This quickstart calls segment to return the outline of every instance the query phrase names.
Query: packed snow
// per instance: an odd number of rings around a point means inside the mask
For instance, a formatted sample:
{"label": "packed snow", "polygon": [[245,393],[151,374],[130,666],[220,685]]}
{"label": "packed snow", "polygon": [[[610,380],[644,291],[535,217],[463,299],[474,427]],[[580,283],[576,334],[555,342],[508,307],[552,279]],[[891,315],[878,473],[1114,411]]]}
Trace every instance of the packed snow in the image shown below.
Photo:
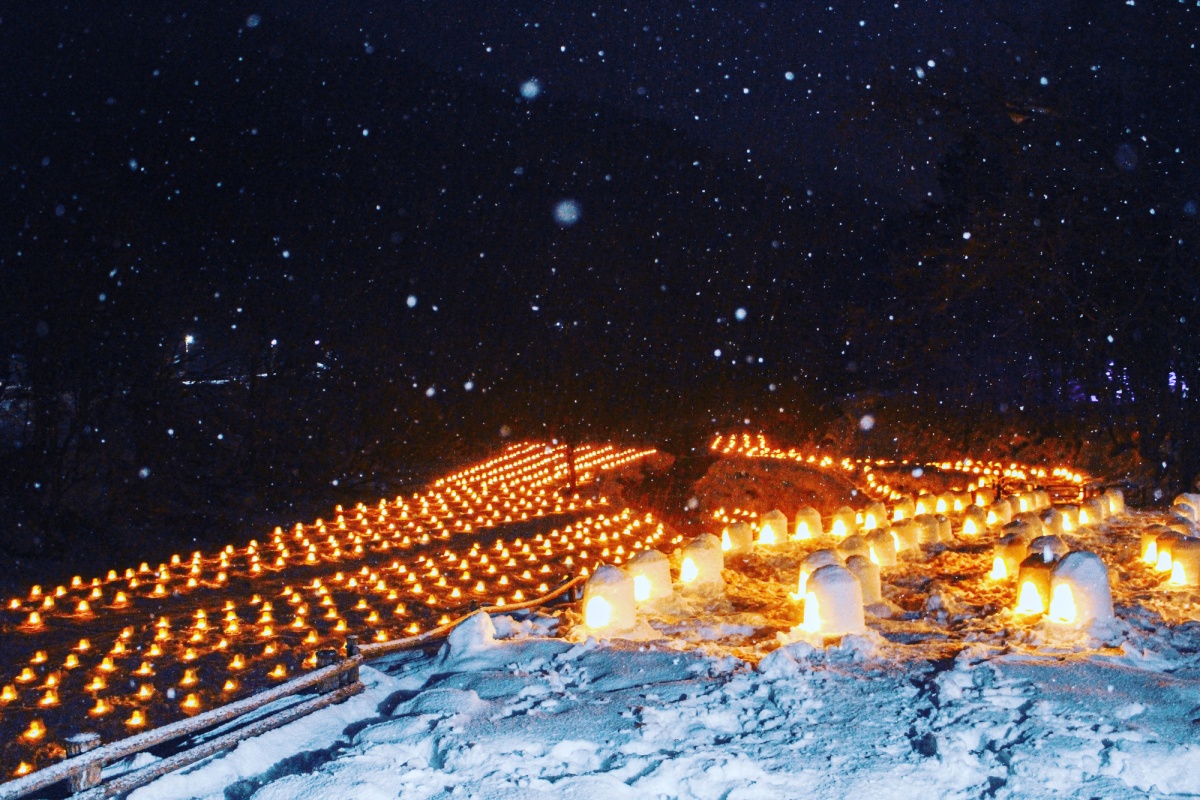
{"label": "packed snow", "polygon": [[[727,557],[719,581],[707,574],[703,591],[662,591],[631,606],[632,581],[605,573],[589,596],[619,591],[612,613],[637,619],[597,638],[582,605],[469,619],[436,651],[404,653],[363,669],[364,693],[133,793],[135,800],[179,798],[591,798],[1000,797],[1135,798],[1200,795],[1200,618],[1195,590],[1170,586],[1141,558],[1140,533],[1168,521],[1163,514],[1135,512],[1062,537],[1078,555],[1055,560],[1051,581],[1072,581],[1086,620],[1073,627],[1014,614],[1015,586],[989,577],[999,533],[927,543],[900,556],[897,567],[875,568],[882,577],[880,602],[862,604],[861,579],[836,550],[821,541],[793,542]],[[809,632],[796,588],[840,608],[834,637]],[[667,553],[676,577],[686,556],[709,570],[720,555],[713,538]],[[802,565],[811,570],[805,587],[797,587]]]}

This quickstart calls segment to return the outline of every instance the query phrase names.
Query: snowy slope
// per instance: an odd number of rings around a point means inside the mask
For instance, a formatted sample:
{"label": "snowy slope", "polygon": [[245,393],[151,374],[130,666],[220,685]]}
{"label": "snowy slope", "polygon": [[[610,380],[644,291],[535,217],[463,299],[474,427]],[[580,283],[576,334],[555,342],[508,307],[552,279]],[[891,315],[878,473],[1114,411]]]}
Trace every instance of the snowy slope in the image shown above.
{"label": "snowy slope", "polygon": [[[1112,563],[1118,618],[1101,639],[1057,638],[1041,623],[1023,623],[1001,607],[1003,591],[975,583],[991,552],[972,543],[929,554],[897,568],[886,580],[887,607],[868,619],[870,630],[822,650],[790,638],[797,611],[785,601],[799,553],[775,552],[727,565],[728,596],[707,601],[672,599],[644,616],[638,641],[595,642],[580,631],[576,612],[471,618],[439,653],[407,654],[363,671],[366,693],[138,791],[135,800],[179,798],[596,798],[1021,797],[1121,798],[1200,795],[1200,630],[1193,593],[1169,593],[1131,563]],[[1143,514],[1089,535],[1092,545],[1125,546],[1153,516]]]}

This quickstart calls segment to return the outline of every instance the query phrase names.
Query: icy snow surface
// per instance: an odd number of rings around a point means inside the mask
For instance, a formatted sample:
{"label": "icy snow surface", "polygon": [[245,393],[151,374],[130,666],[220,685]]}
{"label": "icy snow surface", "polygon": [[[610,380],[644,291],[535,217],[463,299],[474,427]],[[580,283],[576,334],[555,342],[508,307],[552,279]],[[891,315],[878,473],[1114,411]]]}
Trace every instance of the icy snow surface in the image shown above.
{"label": "icy snow surface", "polygon": [[726,566],[727,597],[669,598],[641,616],[658,639],[598,642],[581,633],[577,610],[473,619],[438,652],[408,653],[363,669],[364,694],[253,740],[185,772],[168,776],[132,794],[135,800],[179,798],[336,798],[340,800],[383,798],[875,798],[1122,798],[1200,795],[1200,630],[1194,600],[1164,590],[1153,575],[1134,566],[1138,530],[1152,519],[1142,515],[1089,534],[1089,546],[1104,553],[1113,579],[1118,619],[1095,639],[1057,635],[1043,624],[1023,624],[1001,607],[1012,598],[983,584],[991,547],[973,545],[934,551],[885,574],[885,606],[868,616],[866,635],[845,637],[822,650],[785,632],[797,613],[786,603],[803,553],[776,552]]}

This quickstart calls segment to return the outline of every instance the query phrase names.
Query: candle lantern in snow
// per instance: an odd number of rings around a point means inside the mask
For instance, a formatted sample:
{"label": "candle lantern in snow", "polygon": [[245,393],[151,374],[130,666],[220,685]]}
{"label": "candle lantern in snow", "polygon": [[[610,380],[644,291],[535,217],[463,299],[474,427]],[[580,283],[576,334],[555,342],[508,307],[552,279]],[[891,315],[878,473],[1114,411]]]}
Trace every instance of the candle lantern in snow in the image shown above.
{"label": "candle lantern in snow", "polygon": [[915,498],[913,514],[914,517],[921,515],[934,513],[936,509],[937,496],[929,494],[920,494]]}
{"label": "candle lantern in snow", "polygon": [[757,544],[761,546],[770,546],[782,543],[788,538],[787,517],[780,510],[772,510],[760,518],[760,529]]}
{"label": "candle lantern in snow", "polygon": [[799,541],[810,540],[821,535],[823,531],[821,516],[818,511],[810,506],[804,506],[797,511],[795,519],[795,528],[793,534],[793,539]]}
{"label": "candle lantern in snow", "polygon": [[1012,507],[1007,499],[1002,499],[992,503],[988,506],[986,519],[988,526],[993,527],[1007,525],[1012,519]]}
{"label": "candle lantern in snow", "polygon": [[1035,536],[1045,535],[1047,532],[1044,524],[1041,519],[1040,513],[1036,511],[1030,511],[1028,512],[1021,512],[1014,515],[1011,525],[1018,522],[1024,523],[1029,526],[1032,535]]}
{"label": "candle lantern in snow", "polygon": [[1013,515],[1034,510],[1034,499],[1031,493],[1022,494],[1018,493],[1009,498],[1009,502],[1013,512]]}
{"label": "candle lantern in snow", "polygon": [[1110,622],[1113,618],[1113,607],[1107,567],[1096,554],[1085,551],[1076,551],[1068,554],[1055,563],[1051,571],[1050,582],[1051,597],[1048,610],[1048,618],[1054,623],[1071,626],[1085,626],[1093,622]]}
{"label": "candle lantern in snow", "polygon": [[870,532],[866,538],[868,546],[868,558],[881,567],[891,567],[896,565],[896,542],[889,529],[881,529]]}
{"label": "candle lantern in snow", "polygon": [[961,511],[961,503],[956,496],[954,492],[947,491],[936,496],[933,512],[939,514],[947,514],[952,512],[956,503],[958,503]]}
{"label": "candle lantern in snow", "polygon": [[861,527],[863,531],[872,531],[877,529],[886,525],[888,520],[886,509],[882,503],[876,502],[871,502],[865,506],[862,513],[863,519]]}
{"label": "candle lantern in snow", "polygon": [[744,553],[752,549],[754,537],[753,529],[747,523],[738,521],[726,526],[722,532],[721,539],[722,550],[729,555],[736,555]]}
{"label": "candle lantern in snow", "polygon": [[936,515],[932,514],[918,514],[913,521],[917,525],[921,544],[935,544],[941,541],[941,527]]}
{"label": "candle lantern in snow", "polygon": [[665,555],[656,550],[648,549],[638,553],[626,564],[626,570],[633,580],[635,600],[640,603],[655,601],[673,594],[669,562]]}
{"label": "candle lantern in snow", "polygon": [[686,591],[702,593],[720,591],[725,587],[722,574],[723,564],[723,553],[719,540],[711,534],[703,534],[695,539],[684,548],[681,554],[680,571],[680,580]]}
{"label": "candle lantern in snow", "polygon": [[1173,564],[1173,551],[1176,544],[1180,541],[1189,538],[1169,528],[1157,536],[1155,542],[1156,558],[1154,564],[1154,570],[1161,572],[1170,572]]}
{"label": "candle lantern in snow", "polygon": [[1173,502],[1172,510],[1175,510],[1177,506],[1186,506],[1188,510],[1186,517],[1193,521],[1200,521],[1200,494],[1192,493],[1184,493],[1177,496]]}
{"label": "candle lantern in snow", "polygon": [[869,546],[865,537],[858,534],[853,534],[840,542],[836,548],[839,554],[845,559],[853,555],[859,555],[865,557],[869,557]]}
{"label": "candle lantern in snow", "polygon": [[1058,509],[1053,507],[1044,510],[1039,513],[1039,517],[1041,521],[1045,535],[1059,536],[1068,530],[1065,524],[1065,515]]}
{"label": "candle lantern in snow", "polygon": [[1028,556],[1028,544],[1032,539],[1024,529],[1016,529],[1008,532],[1001,536],[994,548],[993,568],[990,577],[995,580],[1001,580],[1016,574],[1019,564]]}
{"label": "candle lantern in snow", "polygon": [[1158,551],[1157,540],[1160,535],[1172,533],[1165,525],[1156,523],[1150,525],[1141,532],[1140,539],[1140,560],[1151,567],[1158,563]]}
{"label": "candle lantern in snow", "polygon": [[1185,538],[1176,542],[1172,549],[1172,568],[1170,578],[1170,584],[1177,586],[1187,586],[1192,587],[1200,585],[1200,539],[1192,538]]}
{"label": "candle lantern in snow", "polygon": [[898,554],[918,549],[919,547],[922,527],[909,518],[893,524],[889,529]]}
{"label": "candle lantern in snow", "polygon": [[855,575],[843,566],[833,564],[819,567],[809,578],[804,596],[804,618],[800,628],[810,633],[833,636],[863,632],[865,628],[862,587]]}
{"label": "candle lantern in snow", "polygon": [[974,496],[974,503],[982,507],[989,507],[995,500],[995,489],[982,487],[975,491]]}
{"label": "candle lantern in snow", "polygon": [[967,506],[964,512],[961,527],[961,534],[965,537],[973,537],[978,535],[984,531],[987,526],[985,510],[978,505],[972,504]]}
{"label": "candle lantern in snow", "polygon": [[1070,549],[1060,537],[1052,535],[1044,535],[1030,540],[1027,550],[1027,556],[1042,555],[1045,561],[1053,561],[1065,556]]}
{"label": "candle lantern in snow", "polygon": [[1108,515],[1108,503],[1098,498],[1093,498],[1084,502],[1080,508],[1079,517],[1079,522],[1080,526],[1092,526],[1100,524]]}
{"label": "candle lantern in snow", "polygon": [[837,539],[841,539],[857,531],[856,515],[853,509],[843,506],[836,510],[831,518],[830,534]]}
{"label": "candle lantern in snow", "polygon": [[[1055,562],[1051,553],[1041,552],[1030,556],[1020,563],[1017,584],[1017,602],[1015,610],[1018,614],[1033,615],[1040,615],[1045,613],[1049,605],[1051,588],[1050,583],[1050,573]],[[1047,555],[1051,556],[1051,560],[1046,560]]]}
{"label": "candle lantern in snow", "polygon": [[1071,533],[1078,530],[1080,526],[1079,518],[1080,506],[1073,504],[1064,504],[1057,507],[1063,516],[1063,531],[1066,533]]}
{"label": "candle lantern in snow", "polygon": [[915,514],[915,500],[911,497],[905,496],[898,499],[893,506],[892,521],[895,522],[911,519]]}
{"label": "candle lantern in snow", "polygon": [[636,610],[634,581],[627,572],[615,566],[603,565],[596,569],[585,584],[583,602],[585,626],[599,633],[615,633],[632,629],[636,623]]}
{"label": "candle lantern in snow", "polygon": [[879,567],[868,559],[858,555],[853,555],[846,559],[846,567],[859,581],[862,593],[862,600],[865,605],[870,605],[882,603],[881,583]]}
{"label": "candle lantern in snow", "polygon": [[1125,514],[1125,501],[1123,493],[1120,489],[1110,488],[1104,492],[1103,497],[1108,504],[1110,512],[1110,516],[1116,516]]}
{"label": "candle lantern in snow", "polygon": [[821,549],[808,554],[801,564],[798,579],[798,589],[793,598],[798,600],[804,598],[807,590],[807,583],[811,575],[819,568],[830,565],[838,565],[842,563],[840,556],[833,550],[827,549]]}

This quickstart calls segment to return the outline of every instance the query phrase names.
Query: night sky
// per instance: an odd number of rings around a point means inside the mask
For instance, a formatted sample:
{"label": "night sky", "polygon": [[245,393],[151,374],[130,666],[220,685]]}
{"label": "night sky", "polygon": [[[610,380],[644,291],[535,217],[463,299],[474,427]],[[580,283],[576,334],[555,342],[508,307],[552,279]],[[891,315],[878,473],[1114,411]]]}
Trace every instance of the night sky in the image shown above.
{"label": "night sky", "polygon": [[189,477],[256,464],[300,481],[318,454],[344,449],[346,457],[313,469],[320,484],[369,474],[389,442],[430,444],[433,430],[463,438],[576,429],[631,433],[684,417],[698,426],[792,412],[870,393],[979,402],[996,409],[1115,402],[1200,382],[1200,343],[1192,328],[1200,174],[1194,153],[1200,123],[1196,46],[1200,9],[1192,1],[696,3],[652,1],[632,6],[463,2],[189,4],[77,3],[7,7],[0,16],[0,347],[10,401],[3,442],[32,461],[6,475],[9,496],[43,492],[50,475]]}

